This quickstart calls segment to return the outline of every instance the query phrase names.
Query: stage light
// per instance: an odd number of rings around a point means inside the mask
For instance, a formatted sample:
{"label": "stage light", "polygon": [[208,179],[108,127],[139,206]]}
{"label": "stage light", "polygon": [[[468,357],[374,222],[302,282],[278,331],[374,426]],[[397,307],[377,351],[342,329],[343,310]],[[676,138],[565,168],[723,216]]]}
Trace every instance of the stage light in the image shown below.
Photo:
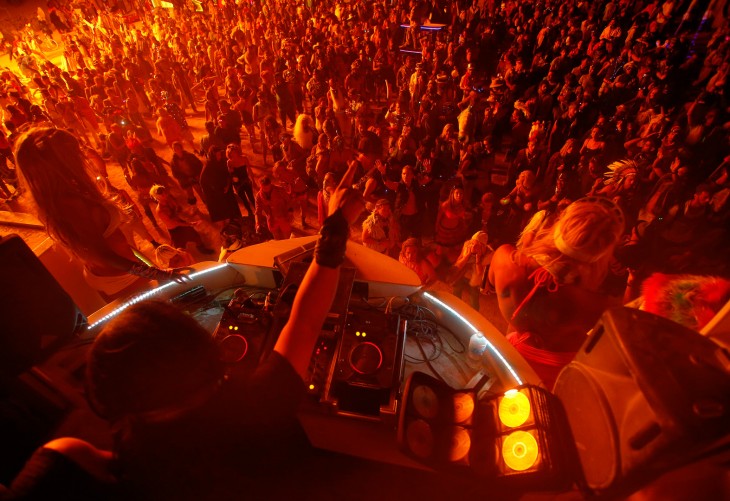
{"label": "stage light", "polygon": [[[138,302],[150,299],[168,289],[178,285],[175,281],[171,281],[139,295],[133,297],[129,300],[120,304],[120,305],[102,317],[97,319],[88,325],[87,330],[91,330],[104,323]],[[215,266],[191,273],[186,277],[191,281],[203,275],[217,271],[228,266],[227,262]]]}
{"label": "stage light", "polygon": [[514,428],[524,425],[531,416],[531,407],[529,399],[522,391],[514,389],[507,391],[498,403],[498,415],[501,423],[510,428]]}
{"label": "stage light", "polygon": [[[424,292],[424,297],[435,303],[440,307],[452,314],[462,322],[474,333],[478,332],[478,329],[467,319],[451,306],[429,292]],[[515,380],[518,385],[522,385],[524,383],[515,370],[500,351],[490,342],[488,338],[484,338],[487,339],[487,347],[501,364],[502,364]]]}
{"label": "stage light", "polygon": [[558,402],[546,389],[537,386],[523,385],[498,394],[485,394],[480,398],[475,390],[455,389],[430,375],[417,372],[411,375],[405,384],[403,405],[398,428],[398,439],[404,452],[414,459],[437,469],[466,472],[495,482],[502,487],[559,490],[571,486],[574,457],[564,445],[569,438]]}
{"label": "stage light", "polygon": [[539,456],[539,447],[536,439],[532,432],[526,431],[516,431],[503,438],[502,445],[502,457],[506,466],[516,471],[523,472],[535,466]]}

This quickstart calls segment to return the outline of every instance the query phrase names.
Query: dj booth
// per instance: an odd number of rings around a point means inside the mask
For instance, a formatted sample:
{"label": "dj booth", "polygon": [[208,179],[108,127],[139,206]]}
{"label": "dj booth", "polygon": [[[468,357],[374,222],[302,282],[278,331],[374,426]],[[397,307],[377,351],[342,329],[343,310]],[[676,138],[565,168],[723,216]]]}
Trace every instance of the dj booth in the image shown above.
{"label": "dj booth", "polygon": [[[607,312],[592,331],[579,353],[560,375],[553,393],[548,392],[528,364],[485,317],[451,294],[421,288],[417,275],[396,261],[349,241],[336,295],[311,355],[305,382],[307,398],[299,413],[300,421],[312,444],[326,450],[393,465],[446,472],[474,481],[521,491],[561,491],[577,487],[587,494],[613,496],[629,493],[667,470],[726,447],[730,429],[730,363],[727,352],[708,339],[667,320],[626,308]],[[101,447],[109,446],[107,424],[90,414],[82,393],[86,351],[105,323],[130,305],[146,299],[168,300],[191,315],[213,335],[230,370],[244,376],[268,356],[289,316],[294,298],[311,260],[315,236],[254,245],[235,252],[226,263],[198,263],[185,284],[166,283],[126,299],[111,303],[86,318],[19,239],[2,244],[9,283],[0,299],[8,319],[0,350],[3,371],[0,375],[2,440],[22,456],[50,437],[68,435],[87,439]],[[470,339],[477,331],[485,335],[486,349],[476,364],[466,356]]]}

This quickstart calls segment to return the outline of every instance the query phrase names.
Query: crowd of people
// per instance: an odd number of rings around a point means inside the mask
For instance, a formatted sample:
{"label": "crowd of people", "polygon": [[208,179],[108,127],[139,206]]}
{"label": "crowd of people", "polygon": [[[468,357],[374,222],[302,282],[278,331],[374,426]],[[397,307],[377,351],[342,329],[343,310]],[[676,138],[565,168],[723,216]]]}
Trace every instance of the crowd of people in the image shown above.
{"label": "crowd of people", "polygon": [[[167,269],[171,252],[180,254],[173,262],[189,262],[188,242],[208,256],[220,242],[222,258],[241,246],[312,229],[314,205],[321,225],[328,196],[350,164],[357,165],[353,187],[362,194],[371,213],[356,224],[361,243],[411,266],[427,284],[440,280],[462,292],[465,249],[475,249],[469,236],[479,231],[491,251],[503,244],[525,243],[552,226],[569,203],[587,195],[611,200],[622,210],[625,222],[604,287],[606,294],[636,298],[642,281],[653,272],[727,273],[730,161],[727,87],[730,64],[730,29],[722,12],[712,12],[695,3],[602,1],[517,3],[420,1],[364,4],[324,1],[298,5],[276,2],[184,4],[168,9],[120,2],[101,8],[92,3],[48,1],[49,17],[39,14],[35,27],[61,38],[62,56],[49,61],[28,36],[18,36],[10,48],[19,71],[2,71],[1,190],[10,205],[22,189],[15,168],[16,152],[34,150],[25,157],[69,165],[62,149],[42,148],[53,140],[23,130],[40,126],[57,139],[56,128],[77,139],[79,154],[71,172],[40,177],[38,165],[18,163],[44,222],[84,263],[92,285],[111,298],[137,283],[127,272],[160,278],[166,274],[125,261],[146,241],[164,255],[153,264]],[[83,188],[89,202],[60,214],[52,209],[81,188],[76,179],[85,172],[98,182]],[[471,305],[480,306],[474,287],[486,289],[487,281],[474,276],[469,294]],[[115,228],[127,239],[115,252],[106,248]],[[197,137],[189,121],[204,113],[204,134]],[[108,168],[122,171],[126,185],[109,181]],[[203,219],[221,233],[212,238],[200,229]],[[88,228],[96,228],[96,244],[88,244]]]}
{"label": "crowd of people", "polygon": [[[111,300],[153,280],[184,280],[192,243],[200,254],[212,255],[220,243],[222,259],[241,246],[322,229],[316,262],[303,289],[332,288],[348,227],[366,247],[400,260],[427,286],[441,280],[478,309],[480,294],[493,288],[511,331],[508,338],[550,387],[559,369],[569,361],[604,308],[638,296],[642,281],[655,272],[727,275],[730,174],[729,114],[730,28],[726,11],[710,12],[706,2],[644,0],[459,2],[412,0],[361,2],[330,1],[172,2],[170,10],[142,2],[99,5],[91,2],[52,0],[31,29],[60,39],[61,56],[49,61],[33,36],[4,37],[19,70],[1,72],[0,195],[11,209],[28,192],[46,229],[83,263],[88,282]],[[131,456],[128,473],[145,488],[155,487],[142,466],[152,443],[174,452],[179,444],[134,440],[158,428],[159,399],[110,412],[106,392],[127,389],[94,387],[93,402],[106,417],[121,415],[119,454]],[[216,393],[222,374],[201,366],[209,377],[171,409],[185,416],[177,432],[218,417],[188,412]],[[309,352],[284,335],[276,346],[278,371],[294,381]],[[106,357],[104,344],[137,328],[129,318],[98,341],[95,354]],[[344,192],[351,206],[362,200],[368,213],[332,219],[332,207],[345,207]],[[289,322],[296,327],[319,324],[300,312]],[[325,315],[299,294],[294,306]],[[220,232],[214,239],[200,230],[202,220]],[[157,250],[151,260],[140,251],[140,241]],[[122,182],[110,181],[109,169],[119,170]],[[193,121],[203,119],[205,129],[199,136]],[[91,383],[103,365],[91,366]],[[173,322],[174,313],[162,312],[158,316]],[[187,379],[175,384],[187,392]]]}
{"label": "crowd of people", "polygon": [[[730,167],[728,80],[730,65],[730,30],[723,12],[713,12],[696,3],[626,2],[442,2],[354,3],[323,1],[300,5],[278,2],[179,4],[170,9],[121,2],[100,8],[91,3],[48,1],[49,21],[40,13],[35,27],[61,38],[62,56],[49,61],[28,36],[18,36],[10,48],[19,72],[3,71],[0,186],[9,205],[22,190],[15,167],[24,177],[46,228],[83,262],[88,282],[108,298],[128,293],[149,278],[185,280],[170,264],[195,261],[186,246],[193,242],[199,255],[212,255],[219,243],[221,260],[241,246],[313,231],[324,219],[330,194],[348,167],[355,164],[354,188],[362,195],[370,212],[355,224],[358,241],[413,268],[426,286],[439,281],[479,308],[480,293],[490,289],[486,273],[495,250],[504,243],[527,249],[538,235],[553,227],[570,203],[588,195],[612,202],[622,213],[624,222],[604,281],[592,285],[606,295],[629,300],[639,295],[641,282],[654,272],[727,274]],[[137,262],[144,241],[155,255]],[[109,169],[120,169],[125,181],[110,182]],[[204,119],[204,133],[200,136],[190,122]],[[214,238],[202,229],[202,222],[214,225]]]}
{"label": "crowd of people", "polygon": [[[193,241],[204,254],[214,245],[195,236],[192,221],[208,217],[234,241],[290,237],[295,212],[305,233],[311,204],[324,199],[352,160],[359,165],[355,182],[373,213],[363,222],[362,243],[396,258],[411,237],[440,278],[447,280],[469,234],[484,230],[492,247],[514,242],[526,227],[533,232],[550,223],[569,202],[587,195],[610,198],[622,208],[628,224],[613,270],[634,285],[653,271],[717,271],[718,253],[727,240],[729,178],[727,75],[730,64],[730,29],[694,4],[646,2],[455,3],[418,1],[364,5],[325,1],[296,6],[280,2],[233,3],[180,5],[170,10],[119,3],[100,9],[92,3],[48,1],[51,22],[40,13],[36,28],[61,36],[63,56],[52,61],[24,37],[17,37],[11,50],[20,70],[2,72],[2,192],[7,200],[19,192],[12,151],[23,129],[36,124],[71,130],[95,165],[91,175],[106,178],[106,163],[122,169],[128,186],[102,186],[102,192],[135,217],[159,231],[160,238],[148,238],[156,247],[161,239],[179,249]],[[198,113],[205,113],[205,135],[196,138],[188,121]],[[172,194],[162,210],[151,190],[160,185]]]}

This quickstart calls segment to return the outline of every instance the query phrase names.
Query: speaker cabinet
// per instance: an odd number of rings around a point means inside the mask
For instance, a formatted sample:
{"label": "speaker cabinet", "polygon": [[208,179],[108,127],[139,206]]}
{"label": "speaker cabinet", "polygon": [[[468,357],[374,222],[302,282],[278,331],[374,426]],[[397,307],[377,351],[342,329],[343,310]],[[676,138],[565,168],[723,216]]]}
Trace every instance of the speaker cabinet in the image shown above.
{"label": "speaker cabinet", "polygon": [[702,450],[730,432],[730,380],[728,354],[714,343],[695,332],[666,319],[634,309],[618,308],[604,314],[575,358],[559,375],[553,391],[562,402],[576,443],[586,487],[598,495],[632,491],[664,472],[690,460]]}
{"label": "speaker cabinet", "polygon": [[0,332],[0,378],[13,377],[46,359],[86,324],[86,319],[72,299],[53,277],[22,239],[16,235],[10,235],[0,240],[0,275],[2,279],[2,286],[0,290],[0,318],[2,318],[2,328]]}

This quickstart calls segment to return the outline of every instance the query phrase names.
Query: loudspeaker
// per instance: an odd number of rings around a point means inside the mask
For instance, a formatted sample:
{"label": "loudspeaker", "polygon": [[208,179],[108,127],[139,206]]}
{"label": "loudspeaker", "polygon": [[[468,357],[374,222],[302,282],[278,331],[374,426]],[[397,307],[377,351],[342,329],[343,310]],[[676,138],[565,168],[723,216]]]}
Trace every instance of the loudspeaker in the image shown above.
{"label": "loudspeaker", "polygon": [[586,488],[596,494],[612,495],[630,492],[649,482],[662,473],[689,461],[699,453],[730,432],[730,362],[725,351],[696,332],[663,318],[634,309],[618,308],[604,313],[573,361],[563,369],[556,382],[554,392],[562,402],[576,443]]}
{"label": "loudspeaker", "polygon": [[6,378],[15,376],[44,360],[70,339],[86,325],[86,319],[74,302],[48,271],[23,240],[18,235],[10,235],[0,240],[0,275],[2,279],[2,288],[0,288],[0,318],[2,318],[2,329],[0,335],[0,378]]}

